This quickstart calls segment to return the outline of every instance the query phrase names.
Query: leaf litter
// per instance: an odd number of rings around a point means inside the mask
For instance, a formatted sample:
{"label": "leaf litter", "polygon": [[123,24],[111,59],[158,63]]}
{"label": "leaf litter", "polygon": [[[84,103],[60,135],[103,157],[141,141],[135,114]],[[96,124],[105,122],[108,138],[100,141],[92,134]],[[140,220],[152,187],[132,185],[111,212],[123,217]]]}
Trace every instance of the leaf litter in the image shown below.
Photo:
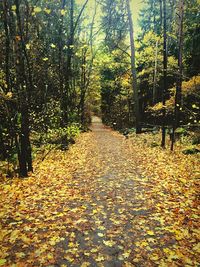
{"label": "leaf litter", "polygon": [[179,150],[173,154],[158,148],[152,148],[143,142],[147,135],[135,136],[127,140],[119,134],[97,122],[92,128],[92,132],[82,134],[74,145],[67,152],[55,151],[47,157],[45,161],[41,163],[37,173],[27,179],[19,179],[7,180],[0,185],[1,208],[0,217],[1,221],[0,244],[0,266],[83,266],[161,266],[199,266],[199,219],[198,184],[199,180],[197,176],[199,163],[199,158],[189,155],[182,155]]}

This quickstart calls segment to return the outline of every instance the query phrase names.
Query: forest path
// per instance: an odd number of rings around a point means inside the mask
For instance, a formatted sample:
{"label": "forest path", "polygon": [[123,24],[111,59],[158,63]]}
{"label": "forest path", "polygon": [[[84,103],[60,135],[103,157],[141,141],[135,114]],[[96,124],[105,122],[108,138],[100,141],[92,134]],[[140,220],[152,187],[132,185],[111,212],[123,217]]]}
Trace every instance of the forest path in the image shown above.
{"label": "forest path", "polygon": [[[103,125],[98,117],[93,117],[91,131],[80,136],[75,144],[66,152],[56,151],[48,156],[34,176],[24,180],[16,179],[5,185],[0,185],[1,209],[0,217],[2,222],[0,239],[0,265],[8,267],[15,263],[15,267],[30,266],[62,267],[67,266],[79,267],[96,266],[102,267],[155,266],[198,266],[192,248],[195,243],[195,234],[191,237],[191,245],[188,240],[190,233],[186,227],[181,232],[177,227],[176,219],[178,215],[171,213],[172,208],[177,209],[177,200],[169,194],[169,200],[166,194],[168,186],[165,181],[159,185],[159,179],[150,179],[138,174],[138,163],[129,142],[120,134]],[[188,195],[190,203],[188,210],[191,210],[191,196]],[[184,221],[184,228],[186,225],[188,221]],[[178,218],[182,223],[182,217]],[[189,223],[188,227],[194,227]]]}
{"label": "forest path", "polygon": [[[135,257],[135,252],[133,248],[137,251],[143,241],[144,241],[148,231],[154,229],[157,224],[151,222],[150,217],[153,210],[145,205],[146,200],[145,196],[148,190],[143,188],[140,182],[142,178],[136,172],[137,167],[129,156],[131,155],[126,144],[124,136],[121,135],[102,124],[101,120],[97,117],[93,117],[91,128],[92,132],[88,134],[89,140],[86,145],[79,149],[79,153],[86,156],[83,164],[74,171],[73,176],[77,187],[84,192],[83,200],[73,203],[73,208],[83,205],[86,209],[84,214],[81,218],[82,222],[86,224],[86,231],[78,230],[76,236],[76,241],[79,245],[79,256],[77,262],[69,266],[80,266],[84,262],[89,265],[94,266],[104,266],[108,267],[121,266],[132,266],[131,264],[142,262],[139,264],[143,266],[147,259],[148,255],[139,258]],[[146,229],[140,227],[140,220],[146,220]],[[128,258],[132,259],[132,263],[128,261]]]}

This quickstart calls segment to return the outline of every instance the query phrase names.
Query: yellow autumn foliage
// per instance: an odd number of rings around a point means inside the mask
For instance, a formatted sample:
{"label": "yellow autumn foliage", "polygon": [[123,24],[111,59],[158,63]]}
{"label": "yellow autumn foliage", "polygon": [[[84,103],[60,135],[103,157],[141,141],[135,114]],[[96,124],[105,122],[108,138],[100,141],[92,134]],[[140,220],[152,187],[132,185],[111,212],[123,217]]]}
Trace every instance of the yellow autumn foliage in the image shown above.
{"label": "yellow autumn foliage", "polygon": [[[200,75],[192,77],[189,81],[184,81],[182,84],[182,94],[183,98],[185,98],[189,95],[195,94],[199,94],[200,90]],[[165,106],[163,106],[162,102],[157,103],[157,104],[152,107],[149,108],[150,111],[159,112],[164,108],[166,108],[167,111],[169,111],[173,110],[175,102],[175,96],[176,88],[174,87],[168,90],[171,92],[171,96],[169,100],[166,101]]]}

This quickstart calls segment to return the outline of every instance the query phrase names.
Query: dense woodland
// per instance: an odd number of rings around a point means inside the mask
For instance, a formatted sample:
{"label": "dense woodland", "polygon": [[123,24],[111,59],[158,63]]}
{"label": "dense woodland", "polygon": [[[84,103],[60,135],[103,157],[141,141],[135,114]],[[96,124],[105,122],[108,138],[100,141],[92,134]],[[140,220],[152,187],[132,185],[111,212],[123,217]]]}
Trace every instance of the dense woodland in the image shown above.
{"label": "dense woodland", "polygon": [[80,131],[86,131],[93,113],[102,117],[103,122],[126,133],[134,130],[138,133],[149,130],[158,131],[162,128],[162,148],[166,147],[166,134],[170,133],[172,142],[171,149],[178,133],[195,132],[195,142],[199,142],[198,132],[200,123],[200,19],[200,2],[196,0],[146,0],[143,8],[140,13],[139,22],[140,28],[139,33],[135,34],[133,22],[134,12],[134,4],[127,0],[92,0],[79,1],[71,0],[54,1],[34,0],[2,0],[0,4],[0,48],[0,158],[2,166],[6,165],[8,174],[14,170],[24,177],[34,170],[32,162],[42,146],[50,149],[55,146],[60,149],[66,149]]}
{"label": "dense woodland", "polygon": [[200,219],[199,209],[200,161],[200,0],[13,0],[0,0],[0,7],[0,266],[5,267],[116,267],[200,267],[200,262]]}

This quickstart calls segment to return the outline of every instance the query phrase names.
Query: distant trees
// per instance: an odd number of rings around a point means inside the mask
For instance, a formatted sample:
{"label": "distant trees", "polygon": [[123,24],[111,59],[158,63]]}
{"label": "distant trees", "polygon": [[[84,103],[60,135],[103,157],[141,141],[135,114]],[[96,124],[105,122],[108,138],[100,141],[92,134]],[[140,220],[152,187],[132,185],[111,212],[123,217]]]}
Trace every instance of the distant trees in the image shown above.
{"label": "distant trees", "polygon": [[123,84],[125,76],[127,82],[127,75],[129,80],[130,73],[130,56],[126,49],[130,47],[125,42],[128,31],[128,25],[126,7],[126,3],[121,0],[113,1],[109,0],[105,0],[102,4],[102,8],[103,14],[102,20],[104,39],[102,54],[106,54],[102,58],[102,63],[100,69],[101,81],[101,85],[102,109],[103,121],[111,124],[118,128],[124,127],[125,124],[131,125],[131,120],[133,123],[133,117],[131,108],[133,100],[132,94],[130,94],[129,90],[125,90]]}
{"label": "distant trees", "polygon": [[[86,16],[89,0],[84,0],[81,5],[77,0],[48,1],[42,0],[37,1],[23,0],[1,0],[0,5],[0,50],[0,161],[7,161],[16,166],[21,176],[27,176],[29,171],[33,171],[32,158],[39,147],[46,143],[62,144],[62,148],[66,148],[71,139],[69,134],[73,134],[89,120],[90,109],[102,115],[103,121],[119,129],[134,128],[138,134],[142,128],[151,127],[162,127],[163,131],[162,146],[165,147],[165,134],[173,128],[173,135],[182,125],[195,126],[199,124],[199,104],[200,40],[200,5],[198,0],[184,0],[184,20],[182,9],[182,0],[165,1],[147,0],[140,16],[140,33],[134,38],[132,23],[134,12],[130,7],[130,0],[115,0],[91,1],[91,7],[90,16]],[[177,24],[180,32],[177,39]],[[103,15],[99,17],[100,10]]]}
{"label": "distant trees", "polygon": [[[166,142],[166,133],[171,132],[175,121],[176,128],[184,124],[191,123],[187,120],[190,109],[186,96],[180,101],[180,93],[174,94],[174,86],[179,80],[178,93],[180,89],[180,36],[177,40],[177,26],[180,2],[177,0],[170,1],[160,0],[161,1],[149,0],[145,1],[145,7],[141,10],[140,21],[141,32],[138,35],[135,41],[136,52],[132,59],[132,66],[136,64],[137,79],[132,79],[137,83],[138,91],[138,95],[133,97],[133,92],[130,92],[131,86],[131,68],[131,52],[131,48],[128,44],[127,39],[129,32],[130,19],[128,2],[126,0],[126,6],[120,1],[112,1],[106,0],[102,3],[103,17],[102,22],[105,39],[104,43],[108,49],[101,50],[103,54],[107,54],[110,62],[103,66],[100,74],[102,78],[102,108],[104,121],[111,124],[118,128],[125,128],[135,124],[136,132],[139,132],[137,122],[139,117],[140,124],[145,128],[154,126],[162,128],[162,146],[164,149]],[[185,11],[183,23],[184,38],[182,37],[182,80],[188,81],[194,75],[198,75],[200,71],[198,64],[199,60],[199,28],[199,2],[195,0],[193,1],[185,1]],[[116,64],[114,55],[121,55],[120,62],[122,71],[122,62],[129,63],[123,66],[123,81],[116,90],[116,81],[119,81],[120,74],[114,72]],[[172,100],[180,102],[176,106],[175,115],[168,107]],[[199,116],[192,111],[191,112],[190,120]],[[196,103],[197,98],[189,96],[191,100]],[[118,105],[122,98],[124,104]],[[139,112],[133,112],[131,110],[139,110]],[[133,48],[133,37],[131,37],[132,45]],[[195,124],[198,119],[193,119]],[[183,115],[180,119],[180,113]]]}
{"label": "distant trees", "polygon": [[[198,75],[200,71],[199,67],[194,68],[193,64],[188,65],[189,61],[194,63],[192,54],[194,42],[196,46],[195,52],[198,59],[200,50],[195,42],[200,37],[197,33],[191,36],[190,35],[194,28],[195,23],[199,23],[198,12],[199,3],[196,1],[185,1],[185,11],[183,20],[183,10],[181,1],[166,1],[162,0],[160,6],[160,25],[163,24],[163,30],[153,26],[155,20],[150,19],[150,24],[145,19],[141,18],[142,33],[139,37],[139,44],[140,57],[138,60],[138,65],[141,70],[138,74],[140,78],[142,88],[146,87],[145,94],[147,94],[146,99],[150,102],[146,105],[146,122],[151,124],[160,125],[163,123],[162,146],[165,147],[165,127],[168,132],[173,132],[170,136],[174,136],[176,129],[182,127],[182,125],[195,126],[198,121],[199,113],[192,110],[191,106],[198,106],[195,104],[199,96],[190,97],[194,93],[193,82],[198,80],[198,76],[192,78],[192,73]],[[156,74],[156,81],[152,79],[153,59],[151,56],[153,50],[146,46],[146,36],[152,37],[150,42],[154,43],[154,57],[158,59],[154,61],[154,78]],[[184,90],[184,98],[181,97],[181,83],[184,79],[189,86],[187,93]],[[150,0],[142,13],[151,9],[154,1]],[[152,92],[154,107],[149,100],[151,97],[150,88],[153,80],[153,88]],[[163,84],[166,91],[164,99],[160,99],[163,88]],[[160,45],[162,34],[166,41],[163,45],[163,49]],[[163,54],[163,66],[164,72],[161,76],[162,71],[161,64],[161,54]],[[159,8],[158,3],[154,6],[157,10],[154,14],[159,14]],[[141,59],[141,54],[146,60],[145,65]],[[175,112],[173,113],[172,105],[175,105]],[[198,82],[196,82],[196,91],[197,93],[198,87]],[[171,144],[173,149],[174,137]],[[153,32],[147,33],[148,29]],[[173,85],[176,84],[176,91]],[[165,32],[165,22],[167,27]],[[145,53],[149,48],[149,53]],[[189,97],[191,103],[189,106]],[[156,20],[159,19],[156,15]],[[189,14],[189,9],[191,13]]]}

